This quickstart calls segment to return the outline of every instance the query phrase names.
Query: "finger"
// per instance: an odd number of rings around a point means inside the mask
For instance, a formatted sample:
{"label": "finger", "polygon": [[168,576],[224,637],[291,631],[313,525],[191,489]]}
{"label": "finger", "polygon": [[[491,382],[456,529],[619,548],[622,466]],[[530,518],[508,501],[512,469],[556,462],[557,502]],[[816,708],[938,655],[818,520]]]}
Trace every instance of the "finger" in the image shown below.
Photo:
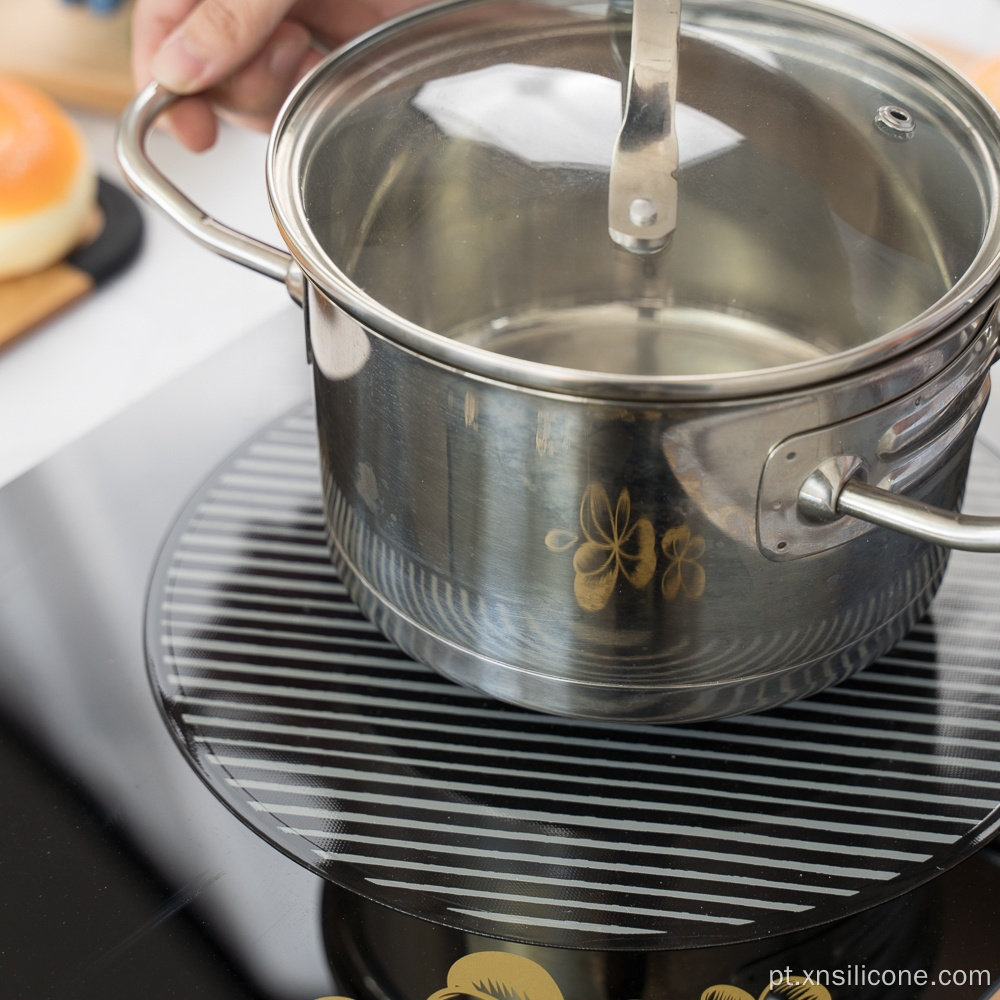
{"label": "finger", "polygon": [[200,0],[137,0],[131,20],[131,57],[133,76],[137,88],[142,88],[152,80],[150,64],[155,54],[164,42],[185,19],[195,7]]}
{"label": "finger", "polygon": [[312,27],[317,35],[332,46],[337,46],[371,29],[387,18],[427,1],[425,0],[300,0],[295,5],[295,16]]}
{"label": "finger", "polygon": [[196,97],[186,98],[167,116],[167,128],[186,146],[195,151],[203,151],[214,143],[217,133],[216,113],[229,120],[259,131],[268,131],[287,94],[303,75],[321,60],[321,56],[312,49],[311,35],[302,25],[292,22],[282,22],[257,56],[241,70],[221,84]]}
{"label": "finger", "polygon": [[215,85],[248,62],[272,34],[294,0],[202,0],[167,38],[150,61],[150,71],[155,78],[169,89],[182,94],[197,93]]}
{"label": "finger", "polygon": [[[220,108],[241,119],[268,122],[274,117],[292,87],[306,70],[304,64],[311,52],[312,36],[303,25],[290,21],[285,21],[277,27],[268,42],[255,57],[233,76],[211,91],[211,97]],[[308,61],[309,67],[316,62],[314,58]]]}
{"label": "finger", "polygon": [[[142,88],[152,80],[150,64],[154,55],[164,41],[192,11],[199,0],[137,0],[132,16],[131,29],[131,57],[133,78],[137,88]],[[157,126],[173,134],[189,148],[198,151],[208,148],[214,143],[217,127],[209,103],[201,99],[188,99],[177,104],[157,121]]]}
{"label": "finger", "polygon": [[[217,106],[217,111],[226,121],[261,132],[269,132],[283,101],[279,100],[272,103],[268,109],[255,112],[246,110],[242,111],[230,111],[223,105]],[[322,60],[323,56],[311,48],[305,55],[285,92],[286,97],[289,89],[310,70]]]}
{"label": "finger", "polygon": [[165,129],[178,139],[184,146],[195,152],[202,152],[214,145],[218,132],[218,124],[215,111],[210,100],[203,95],[184,98],[172,107],[161,120]]}

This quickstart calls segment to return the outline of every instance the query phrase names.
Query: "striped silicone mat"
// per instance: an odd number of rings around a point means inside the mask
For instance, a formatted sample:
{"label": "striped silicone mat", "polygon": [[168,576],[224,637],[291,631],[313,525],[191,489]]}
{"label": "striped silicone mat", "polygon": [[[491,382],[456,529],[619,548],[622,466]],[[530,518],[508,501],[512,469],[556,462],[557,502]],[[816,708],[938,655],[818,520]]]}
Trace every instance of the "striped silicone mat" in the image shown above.
{"label": "striped silicone mat", "polygon": [[[1000,793],[1000,556],[955,553],[931,614],[897,648],[854,678],[825,694],[759,716],[677,727],[610,725],[550,717],[506,705],[455,685],[401,654],[356,610],[328,559],[311,409],[307,406],[261,431],[217,471],[180,516],[155,569],[148,602],[147,649],[156,689],[177,739],[205,780],[238,815],[282,851],[343,887],[413,915],[475,933],[570,948],[651,949],[727,943],[828,922],[902,893],[970,854],[995,832]],[[965,509],[976,510],[1000,494],[1000,460],[977,445]]]}

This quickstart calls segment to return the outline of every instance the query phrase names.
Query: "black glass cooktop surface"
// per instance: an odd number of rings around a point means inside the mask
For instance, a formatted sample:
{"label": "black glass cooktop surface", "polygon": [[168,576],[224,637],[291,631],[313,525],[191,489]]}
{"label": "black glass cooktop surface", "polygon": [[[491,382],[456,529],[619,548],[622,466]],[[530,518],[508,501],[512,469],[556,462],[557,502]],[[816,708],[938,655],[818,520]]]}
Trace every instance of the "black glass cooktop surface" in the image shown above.
{"label": "black glass cooktop surface", "polygon": [[[448,996],[561,1000],[691,1000],[771,996],[850,997],[979,998],[1000,972],[1000,872],[988,847],[923,885],[818,927],[791,918],[778,934],[693,949],[573,949],[490,939],[473,926],[444,926],[368,899],[360,880],[405,883],[412,894],[460,884],[466,896],[438,893],[460,908],[515,914],[504,937],[541,940],[525,896],[540,894],[536,854],[517,862],[500,827],[478,842],[469,827],[526,805],[500,802],[451,750],[463,724],[480,770],[491,747],[490,780],[527,769],[516,755],[504,755],[510,725],[523,723],[520,710],[492,707],[405,662],[355,618],[354,634],[372,645],[358,658],[392,663],[394,686],[451,707],[438,734],[390,725],[392,706],[380,707],[384,729],[362,720],[345,727],[337,758],[286,756],[316,793],[311,809],[363,810],[385,822],[343,821],[342,836],[316,845],[356,873],[339,884],[298,863],[252,830],[208,789],[165,725],[145,667],[144,618],[149,580],[163,543],[197,491],[240,448],[309,396],[300,314],[293,309],[0,491],[0,767],[4,806],[0,853],[0,995],[6,999],[248,997],[307,1000],[336,995],[361,1000],[426,1000]],[[961,841],[963,854],[989,829],[992,772],[972,773],[992,747],[993,690],[975,632],[997,628],[988,599],[972,629],[940,613],[865,684],[873,695],[889,684],[920,717],[929,688],[982,706],[971,720],[948,713],[926,727],[919,718],[854,716],[858,747],[875,740],[888,792],[906,760],[926,754],[928,736],[949,751],[931,786],[915,782],[912,790],[961,801],[962,827],[933,800],[895,794],[878,817],[851,810],[834,777],[810,771],[811,751],[794,754],[799,791],[757,788],[772,799],[791,800],[814,781],[820,817],[808,838],[827,840],[847,826],[875,827],[889,852],[924,854]],[[411,845],[426,833],[415,810],[398,819],[376,802],[330,798],[326,784],[346,752],[376,755],[375,769],[397,778],[400,740],[427,744],[409,765],[410,785],[434,788],[451,809],[436,820],[455,823],[452,853],[412,850],[395,871],[363,863],[395,840]],[[592,807],[550,799],[541,778],[531,808],[550,815],[551,864],[544,877],[574,881],[579,873],[560,861],[579,826],[561,819]],[[843,890],[836,876],[801,865],[776,876],[769,843],[746,849],[746,878]],[[727,723],[730,742],[775,767],[788,737],[767,721]],[[697,727],[689,727],[675,762],[712,788],[728,782]],[[594,754],[593,778],[611,773],[641,800],[662,778],[618,765],[620,734],[607,732],[607,754]],[[650,908],[733,915],[744,909],[711,900],[681,899],[678,882],[650,881]],[[477,882],[482,859],[493,852],[522,865],[517,892]],[[246,783],[271,780],[242,763],[262,750],[230,741],[211,748],[230,757],[226,773]],[[685,792],[706,826],[743,810],[733,799]],[[567,759],[595,737],[570,723],[530,722],[563,734]],[[828,986],[768,984],[774,970],[825,973]],[[601,910],[561,912],[558,919],[608,923],[619,918],[613,898]],[[603,853],[598,879],[616,883],[635,862]],[[793,707],[789,719],[811,718],[816,754],[828,741],[817,710]],[[704,871],[708,860],[650,854],[655,866]],[[255,644],[262,636],[213,635],[210,628],[189,630],[209,642]],[[329,728],[301,715],[293,724],[320,729],[310,746],[329,750]],[[582,798],[604,795],[577,783],[581,767],[566,761],[566,780]],[[610,813],[592,828],[636,825],[640,816]],[[717,896],[736,899],[750,884],[721,879]],[[215,737],[248,739],[229,727],[245,707],[228,712]],[[284,826],[305,830],[317,817],[277,814]],[[225,672],[191,666],[190,676],[219,679]],[[859,851],[851,866],[871,872],[873,860]],[[411,786],[394,779],[392,796],[410,796]],[[211,655],[223,662],[235,654],[228,645]],[[307,710],[347,712],[341,702]],[[286,622],[267,641],[281,645]],[[961,587],[979,588],[974,570]],[[953,664],[940,649],[963,651]]]}
{"label": "black glass cooktop surface", "polygon": [[[475,933],[561,947],[615,949],[699,947],[782,933],[844,917],[908,890],[961,860],[993,835],[1000,810],[1000,620],[1000,555],[956,553],[929,617],[878,663],[820,696],[742,719],[682,726],[596,724],[510,707],[451,682],[403,655],[366,620],[348,596],[328,557],[312,408],[305,405],[263,428],[213,474],[179,518],[156,567],[147,608],[147,652],[171,728],[209,784],[249,825],[306,866],[339,884],[404,912]],[[988,505],[1000,491],[1000,459],[979,445],[967,489],[966,509]]]}

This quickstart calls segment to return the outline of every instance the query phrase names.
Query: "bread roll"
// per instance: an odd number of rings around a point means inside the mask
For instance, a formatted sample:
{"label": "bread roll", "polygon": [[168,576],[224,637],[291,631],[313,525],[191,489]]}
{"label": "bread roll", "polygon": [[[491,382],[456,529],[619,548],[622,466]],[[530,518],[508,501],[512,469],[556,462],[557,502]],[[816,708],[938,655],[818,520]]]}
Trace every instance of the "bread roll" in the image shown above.
{"label": "bread roll", "polygon": [[73,121],[56,103],[28,84],[0,75],[0,279],[37,271],[63,258],[83,237],[96,197],[96,175],[82,136]]}

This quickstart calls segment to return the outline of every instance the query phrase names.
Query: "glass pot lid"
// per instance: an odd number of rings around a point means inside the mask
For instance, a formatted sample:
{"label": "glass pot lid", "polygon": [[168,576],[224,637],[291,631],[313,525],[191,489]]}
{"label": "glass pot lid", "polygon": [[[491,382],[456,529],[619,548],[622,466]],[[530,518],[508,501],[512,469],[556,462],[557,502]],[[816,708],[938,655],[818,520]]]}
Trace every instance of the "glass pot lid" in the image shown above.
{"label": "glass pot lid", "polygon": [[975,90],[930,56],[850,17],[794,0],[685,0],[680,24],[675,105],[661,108],[652,99],[637,113],[676,136],[676,171],[668,156],[646,156],[655,189],[676,176],[676,227],[665,249],[636,253],[609,235],[610,173],[628,91],[633,24],[627,0],[585,4],[566,0],[461,0],[435,5],[390,23],[329,57],[295,90],[272,133],[267,182],[279,228],[310,280],[368,326],[418,352],[475,373],[551,390],[620,397],[734,397],[814,384],[870,367],[917,345],[964,316],[996,279],[1000,246],[996,216],[1000,135],[996,114]]}

